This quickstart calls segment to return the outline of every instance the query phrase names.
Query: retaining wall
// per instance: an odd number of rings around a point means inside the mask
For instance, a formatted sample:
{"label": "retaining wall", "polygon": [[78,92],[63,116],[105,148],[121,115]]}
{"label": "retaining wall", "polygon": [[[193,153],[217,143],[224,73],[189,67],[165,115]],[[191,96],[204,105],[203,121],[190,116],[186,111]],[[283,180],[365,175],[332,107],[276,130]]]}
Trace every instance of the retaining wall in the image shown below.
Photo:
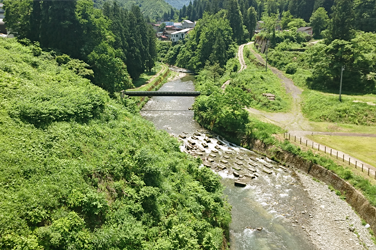
{"label": "retaining wall", "polygon": [[341,178],[333,172],[319,165],[315,164],[289,152],[279,149],[274,146],[266,146],[263,142],[259,141],[254,141],[252,146],[250,145],[252,149],[269,157],[273,157],[281,162],[285,162],[289,165],[291,165],[312,176],[328,185],[332,185],[336,189],[340,191],[345,194],[347,203],[351,205],[361,218],[365,220],[371,227],[374,232],[376,232],[376,208],[370,204],[368,200],[364,196],[361,192],[356,189],[349,183]]}

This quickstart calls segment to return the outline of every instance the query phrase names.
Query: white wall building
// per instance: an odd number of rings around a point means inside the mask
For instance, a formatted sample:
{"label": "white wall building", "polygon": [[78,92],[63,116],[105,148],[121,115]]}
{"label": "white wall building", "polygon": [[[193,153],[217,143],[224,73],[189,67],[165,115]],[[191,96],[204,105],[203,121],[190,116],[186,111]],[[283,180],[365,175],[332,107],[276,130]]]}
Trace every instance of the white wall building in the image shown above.
{"label": "white wall building", "polygon": [[184,39],[189,31],[192,29],[190,28],[186,29],[184,29],[180,31],[173,32],[171,35],[171,41],[173,42],[177,42]]}

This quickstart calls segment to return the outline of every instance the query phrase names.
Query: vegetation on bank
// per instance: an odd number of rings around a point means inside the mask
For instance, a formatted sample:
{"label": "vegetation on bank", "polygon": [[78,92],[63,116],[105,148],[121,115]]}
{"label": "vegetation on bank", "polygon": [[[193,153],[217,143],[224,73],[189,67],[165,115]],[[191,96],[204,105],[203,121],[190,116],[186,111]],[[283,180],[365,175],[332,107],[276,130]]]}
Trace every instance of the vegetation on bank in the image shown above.
{"label": "vegetation on bank", "polygon": [[[40,1],[4,0],[5,20],[8,28],[17,35],[17,39],[27,44],[36,44],[46,50],[52,51],[66,59],[70,57],[87,62],[87,67],[93,70],[93,74],[88,77],[92,82],[113,94],[121,90],[133,87],[132,80],[137,80],[141,74],[152,69],[155,65],[156,53],[156,39],[154,31],[151,26],[147,23],[138,6],[133,6],[129,11],[124,9],[116,2],[106,2],[101,9],[95,9],[92,0],[50,1]],[[65,59],[60,63],[68,63]]]}
{"label": "vegetation on bank", "polygon": [[55,54],[41,51],[36,55],[34,46],[24,46],[11,39],[0,39],[0,169],[0,249],[198,249],[221,249],[230,221],[230,207],[224,199],[219,177],[206,168],[199,168],[200,162],[188,155],[180,152],[178,141],[162,131],[156,131],[152,124],[144,120],[120,100],[110,99],[107,92],[93,85],[79,75],[83,62],[76,60],[74,65],[58,64]]}

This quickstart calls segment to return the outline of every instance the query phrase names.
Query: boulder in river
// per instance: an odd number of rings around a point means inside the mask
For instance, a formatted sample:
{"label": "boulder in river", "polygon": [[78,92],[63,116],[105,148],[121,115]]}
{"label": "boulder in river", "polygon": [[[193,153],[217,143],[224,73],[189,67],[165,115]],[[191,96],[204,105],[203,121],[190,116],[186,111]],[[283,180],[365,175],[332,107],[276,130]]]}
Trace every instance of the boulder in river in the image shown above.
{"label": "boulder in river", "polygon": [[227,161],[222,159],[221,162],[222,163],[227,164],[229,162]]}
{"label": "boulder in river", "polygon": [[217,145],[214,147],[217,149],[222,149]]}
{"label": "boulder in river", "polygon": [[226,169],[226,166],[219,164],[217,167],[222,170]]}
{"label": "boulder in river", "polygon": [[212,141],[208,138],[206,138],[204,140],[206,143],[210,143]]}
{"label": "boulder in river", "polygon": [[218,150],[213,149],[211,152],[216,153],[218,153]]}
{"label": "boulder in river", "polygon": [[205,161],[204,160],[203,165],[210,168],[212,166],[210,162]]}
{"label": "boulder in river", "polygon": [[197,143],[189,139],[188,141],[191,145],[195,145]]}
{"label": "boulder in river", "polygon": [[179,135],[180,138],[185,139],[186,139],[187,136],[185,135]]}
{"label": "boulder in river", "polygon": [[235,181],[234,184],[235,186],[240,187],[245,187],[246,185],[246,183],[239,181]]}
{"label": "boulder in river", "polygon": [[222,141],[218,140],[217,143],[219,145],[224,145]]}
{"label": "boulder in river", "polygon": [[235,177],[239,177],[239,172],[238,174],[235,170],[233,173],[233,174]]}
{"label": "boulder in river", "polygon": [[229,157],[231,156],[224,155],[223,157],[227,159],[231,158]]}
{"label": "boulder in river", "polygon": [[238,171],[242,170],[241,169],[235,166],[232,167],[232,168]]}
{"label": "boulder in river", "polygon": [[273,172],[271,170],[267,169],[264,168],[263,171],[264,172],[268,174],[272,174]]}
{"label": "boulder in river", "polygon": [[236,165],[243,165],[243,162],[238,161],[234,163],[238,164]]}
{"label": "boulder in river", "polygon": [[198,140],[199,139],[195,136],[190,137],[194,140]]}
{"label": "boulder in river", "polygon": [[204,148],[207,148],[209,146],[204,142],[202,143],[201,143]]}
{"label": "boulder in river", "polygon": [[209,154],[209,156],[214,158],[215,157],[217,156],[214,154]]}
{"label": "boulder in river", "polygon": [[252,172],[256,172],[257,170],[255,168],[249,167],[248,170]]}
{"label": "boulder in river", "polygon": [[201,134],[197,132],[195,132],[194,135],[197,136],[201,136]]}
{"label": "boulder in river", "polygon": [[244,158],[240,156],[235,157],[239,160],[244,160]]}
{"label": "boulder in river", "polygon": [[214,159],[212,158],[208,158],[209,163],[210,162],[214,162]]}

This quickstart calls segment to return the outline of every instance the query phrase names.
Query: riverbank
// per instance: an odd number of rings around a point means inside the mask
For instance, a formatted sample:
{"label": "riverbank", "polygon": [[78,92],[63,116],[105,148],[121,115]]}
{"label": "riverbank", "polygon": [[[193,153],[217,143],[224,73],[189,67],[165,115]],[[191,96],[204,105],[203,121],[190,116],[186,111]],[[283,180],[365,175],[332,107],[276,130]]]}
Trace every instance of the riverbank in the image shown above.
{"label": "riverbank", "polygon": [[297,174],[308,195],[312,201],[312,206],[303,211],[299,211],[306,220],[304,224],[300,224],[298,220],[292,222],[297,227],[302,227],[315,245],[321,250],[359,249],[376,249],[371,235],[365,225],[349,204],[332,190],[324,183],[314,179],[310,176],[298,170]]}

